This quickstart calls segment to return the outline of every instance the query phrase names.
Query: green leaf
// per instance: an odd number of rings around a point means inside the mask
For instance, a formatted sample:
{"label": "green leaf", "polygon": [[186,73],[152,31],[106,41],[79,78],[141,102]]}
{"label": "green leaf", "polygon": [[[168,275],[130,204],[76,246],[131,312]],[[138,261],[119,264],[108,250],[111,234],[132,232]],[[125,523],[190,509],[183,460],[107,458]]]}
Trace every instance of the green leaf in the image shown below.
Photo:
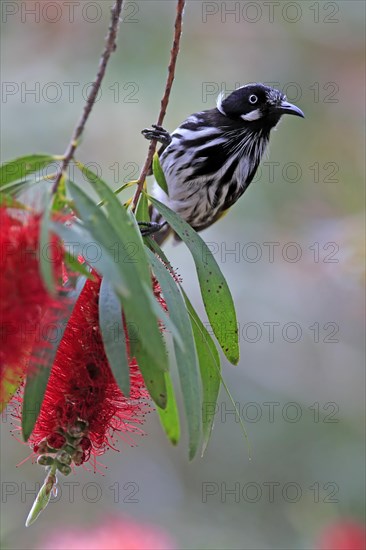
{"label": "green leaf", "polygon": [[[215,344],[213,340],[194,309],[181,285],[180,289],[183,295],[191,321],[196,347],[200,368],[203,393],[202,413],[203,435],[203,444],[201,456],[203,456],[208,444],[212,431],[216,409],[216,405],[221,381],[221,370],[220,357]],[[146,243],[161,259],[172,273],[173,269],[166,256],[154,239],[147,237]]]}
{"label": "green leaf", "polygon": [[131,358],[135,357],[140,370],[143,376],[145,383],[150,395],[158,407],[165,409],[167,406],[167,391],[165,373],[161,370],[157,370],[152,364],[150,356],[142,344],[140,338],[139,327],[133,323],[127,322],[127,326],[130,344],[130,354]]}
{"label": "green leaf", "polygon": [[188,311],[191,318],[192,327],[198,356],[203,390],[202,416],[203,430],[203,442],[201,456],[203,456],[206,449],[212,432],[217,403],[221,380],[221,372],[220,357],[214,342],[193,307],[182,287],[181,288]]}
{"label": "green leaf", "polygon": [[157,301],[155,297],[151,297],[151,306],[160,322],[164,325],[164,333],[171,333],[177,345],[184,351],[185,346],[182,339],[179,331],[168,314],[163,308]]}
{"label": "green leaf", "polygon": [[161,409],[160,407],[157,407],[157,411],[160,419],[161,424],[168,438],[173,445],[177,445],[179,441],[180,437],[180,428],[179,413],[175,397],[173,384],[170,375],[167,373],[165,373],[165,379],[167,391],[167,405],[165,409]]}
{"label": "green leaf", "polygon": [[156,242],[151,236],[146,236],[144,237],[143,238],[145,243],[148,248],[154,252],[160,257],[164,264],[168,267],[171,272],[173,272],[173,269],[168,259],[163,251]]}
{"label": "green leaf", "polygon": [[147,249],[148,257],[156,277],[161,287],[163,295],[167,305],[170,316],[175,325],[178,329],[184,344],[183,350],[179,346],[173,336],[174,347],[187,421],[189,436],[189,458],[193,459],[197,451],[200,442],[201,432],[201,414],[202,402],[201,387],[199,373],[199,367],[190,319],[184,302],[176,283],[171,274],[154,253]]}
{"label": "green leaf", "polygon": [[[113,195],[117,195],[123,191],[133,186],[136,186],[138,180],[134,180],[124,184],[112,192],[115,194]],[[81,171],[84,172],[85,169],[88,170],[83,164],[77,161],[76,162],[76,163]],[[98,203],[97,202],[97,206],[102,207],[105,203],[104,199]]]}
{"label": "green leaf", "polygon": [[64,258],[64,262],[65,264],[69,269],[72,273],[77,273],[82,275],[86,278],[91,280],[94,278],[93,277],[90,271],[87,266],[87,264],[80,263],[77,258],[77,257],[72,256],[69,251],[66,251]]}
{"label": "green leaf", "polygon": [[17,158],[0,166],[0,186],[2,186],[22,179],[29,174],[36,172],[40,170],[52,162],[59,159],[56,156],[44,154],[34,154]]}
{"label": "green leaf", "polygon": [[153,174],[157,183],[166,194],[169,195],[168,187],[167,184],[164,173],[161,166],[158,153],[156,152],[154,153],[152,166],[153,170]]}
{"label": "green leaf", "polygon": [[107,279],[103,277],[99,295],[99,324],[106,355],[113,374],[116,381],[123,394],[128,397],[130,393],[130,377],[124,328],[123,326],[121,304],[111,285]]}
{"label": "green leaf", "polygon": [[22,412],[22,432],[24,441],[27,441],[31,434],[40,412],[41,407],[51,370],[51,364],[48,364],[45,368],[41,365],[36,367],[37,368],[36,372],[28,375],[25,387]]}
{"label": "green leaf", "polygon": [[48,189],[44,196],[44,202],[42,215],[40,223],[39,257],[40,259],[40,269],[43,281],[49,293],[54,295],[56,290],[55,287],[55,282],[52,257],[48,257],[48,251],[53,249],[52,243],[50,246],[50,214],[51,214],[54,197],[51,189]]}
{"label": "green leaf", "polygon": [[[168,371],[168,360],[155,311],[151,304],[153,295],[148,264],[141,236],[125,209],[104,182],[98,178],[92,183],[100,196],[105,202],[108,218],[93,202],[86,194],[73,183],[69,181],[69,188],[76,207],[87,229],[98,244],[103,244],[107,249],[112,247],[117,254],[115,265],[120,273],[120,277],[125,283],[128,293],[121,294],[107,270],[103,274],[113,285],[121,302],[127,321],[136,324],[139,330],[139,339],[149,359],[149,364],[145,363],[143,375],[148,377],[149,381],[154,381],[158,371]],[[151,395],[153,399],[161,399],[157,390]],[[123,253],[132,248],[133,255],[129,254],[127,258]],[[161,387],[161,383],[156,385],[152,388]]]}
{"label": "green leaf", "polygon": [[150,220],[148,201],[147,197],[145,193],[141,193],[137,207],[136,212],[136,220],[139,222],[149,222]]}
{"label": "green leaf", "polygon": [[[174,271],[169,261],[161,249],[157,244],[156,241],[149,236],[145,237],[142,237],[148,249],[156,253],[160,258],[167,269],[168,269],[174,278]],[[175,339],[177,344],[184,350],[184,345],[180,336],[179,331],[175,327],[170,318],[166,319],[167,315],[164,311],[165,315],[161,319],[166,326],[167,330],[171,332]]]}
{"label": "green leaf", "polygon": [[28,515],[25,525],[27,527],[34,523],[42,512],[47,506],[50,501],[52,494],[53,489],[57,482],[55,471],[56,470],[55,466],[52,466],[50,471],[47,476],[45,481],[40,490]]}
{"label": "green leaf", "polygon": [[177,214],[153,197],[149,197],[153,204],[163,217],[189,248],[195,263],[204,305],[211,325],[218,341],[225,355],[232,364],[237,364],[239,360],[238,328],[234,304],[229,288],[223,275],[211,252],[205,243],[192,227]]}
{"label": "green leaf", "polygon": [[191,317],[192,324],[200,365],[203,389],[203,404],[202,408],[203,430],[203,444],[201,453],[201,457],[204,455],[211,436],[217,404],[217,399],[221,383],[236,413],[244,437],[248,442],[248,455],[251,460],[251,450],[245,426],[236,403],[221,373],[220,357],[213,341],[210,335],[204,326],[190,302],[182,286],[181,290],[185,299],[188,311]]}
{"label": "green leaf", "polygon": [[[181,284],[180,289],[186,301],[187,309],[190,316],[197,349],[201,372],[203,391],[203,404],[202,408],[203,426],[203,446],[201,455],[202,457],[207,447],[212,430],[216,406],[215,407],[216,400],[215,396],[219,390],[218,377],[227,394],[239,421],[242,433],[248,442],[248,450],[249,460],[251,457],[251,451],[245,426],[237,406],[225,381],[222,376],[221,372],[220,357],[213,340],[190,303],[188,298]],[[148,236],[145,240],[146,244],[159,256],[168,269],[172,272],[173,268],[158,244]],[[216,370],[216,375],[214,372],[214,367]]]}
{"label": "green leaf", "polygon": [[66,179],[64,175],[62,175],[59,182],[53,202],[52,209],[54,212],[58,212],[65,208],[66,207],[70,206],[70,201],[68,201],[66,194]]}
{"label": "green leaf", "polygon": [[[73,309],[83,287],[85,280],[80,278],[76,289],[68,293],[65,299],[65,306],[62,310],[54,308],[46,313],[41,321],[40,328],[41,342],[37,344],[32,353],[28,367],[28,374],[26,380],[24,391],[22,413],[22,432],[24,441],[27,441],[32,432],[40,411],[45,391],[57,351]],[[49,326],[55,326],[55,319],[57,319],[56,336],[50,333]]]}

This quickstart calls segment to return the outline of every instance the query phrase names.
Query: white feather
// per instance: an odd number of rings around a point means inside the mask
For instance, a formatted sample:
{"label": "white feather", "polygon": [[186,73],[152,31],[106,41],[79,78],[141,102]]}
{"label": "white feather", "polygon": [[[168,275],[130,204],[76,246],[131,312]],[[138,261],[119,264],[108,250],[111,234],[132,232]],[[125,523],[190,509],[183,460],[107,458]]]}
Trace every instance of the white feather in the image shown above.
{"label": "white feather", "polygon": [[217,99],[216,106],[219,111],[225,116],[226,116],[225,110],[224,112],[222,105],[222,102],[225,96],[225,92],[223,90],[219,95]]}
{"label": "white feather", "polygon": [[255,110],[250,112],[250,113],[243,115],[241,115],[241,118],[245,121],[253,121],[257,120],[262,117],[262,114],[260,110],[258,109]]}

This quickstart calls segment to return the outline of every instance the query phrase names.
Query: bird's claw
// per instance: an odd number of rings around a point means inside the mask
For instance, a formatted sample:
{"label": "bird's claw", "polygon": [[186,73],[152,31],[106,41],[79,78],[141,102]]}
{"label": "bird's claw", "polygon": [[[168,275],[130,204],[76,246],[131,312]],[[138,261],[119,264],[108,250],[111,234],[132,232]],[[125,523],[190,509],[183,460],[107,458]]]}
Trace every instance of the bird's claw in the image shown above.
{"label": "bird's claw", "polygon": [[141,132],[144,137],[149,140],[155,139],[161,143],[165,145],[169,145],[172,140],[171,136],[163,127],[156,125],[152,125],[152,128],[147,128],[143,130]]}
{"label": "bird's claw", "polygon": [[138,222],[139,228],[140,226],[140,231],[142,236],[148,236],[161,230],[167,223],[166,221],[161,223],[153,222]]}

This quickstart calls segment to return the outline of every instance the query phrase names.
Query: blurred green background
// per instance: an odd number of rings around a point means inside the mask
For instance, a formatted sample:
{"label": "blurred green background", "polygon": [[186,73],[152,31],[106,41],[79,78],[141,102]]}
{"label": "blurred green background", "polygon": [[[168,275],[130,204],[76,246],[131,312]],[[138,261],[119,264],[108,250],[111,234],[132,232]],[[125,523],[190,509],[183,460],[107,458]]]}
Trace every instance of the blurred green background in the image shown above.
{"label": "blurred green background", "polygon": [[[23,526],[34,497],[35,484],[42,481],[43,470],[29,461],[17,468],[29,450],[10,436],[11,418],[5,416],[1,426],[2,536],[3,548],[47,548],[47,532],[58,528],[65,532],[69,525],[96,525],[109,515],[122,514],[161,526],[176,542],[177,549],[306,549],[315,547],[318,535],[329,522],[344,518],[362,520],[364,509],[364,312],[363,307],[364,251],[364,2],[354,1],[328,2],[213,2],[189,1],[186,8],[181,52],[165,126],[172,131],[191,112],[213,107],[219,91],[254,81],[276,83],[306,114],[305,120],[287,116],[273,135],[269,154],[251,188],[222,221],[203,233],[223,271],[233,293],[240,324],[241,363],[235,368],[224,362],[223,373],[242,414],[250,440],[252,460],[248,460],[248,447],[224,391],[220,394],[213,436],[205,457],[188,464],[185,439],[176,450],[166,441],[155,414],[151,414],[145,427],[147,438],[136,438],[137,448],[121,441],[119,453],[110,450],[101,460],[108,468],[103,475],[82,471],[61,481],[62,498],[51,504],[36,524],[27,530]],[[63,153],[82,108],[88,84],[93,81],[108,24],[111,1],[82,2],[2,2],[2,160],[33,152]],[[101,175],[115,188],[136,176],[148,148],[139,131],[156,120],[166,76],[175,10],[175,1],[147,0],[127,3],[118,43],[78,153],[80,160],[100,169]],[[168,244],[165,249],[199,312],[204,314],[191,258],[185,246]],[[75,483],[74,498],[70,498],[70,481]]]}

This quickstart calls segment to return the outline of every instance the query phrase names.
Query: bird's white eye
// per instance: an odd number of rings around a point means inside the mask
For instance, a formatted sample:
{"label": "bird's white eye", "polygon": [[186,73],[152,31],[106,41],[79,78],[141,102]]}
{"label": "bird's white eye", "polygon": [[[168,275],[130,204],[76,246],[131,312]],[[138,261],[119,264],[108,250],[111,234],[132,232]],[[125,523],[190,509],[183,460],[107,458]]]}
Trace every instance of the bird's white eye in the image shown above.
{"label": "bird's white eye", "polygon": [[256,104],[258,100],[258,97],[255,95],[253,94],[249,96],[249,102],[252,104]]}

